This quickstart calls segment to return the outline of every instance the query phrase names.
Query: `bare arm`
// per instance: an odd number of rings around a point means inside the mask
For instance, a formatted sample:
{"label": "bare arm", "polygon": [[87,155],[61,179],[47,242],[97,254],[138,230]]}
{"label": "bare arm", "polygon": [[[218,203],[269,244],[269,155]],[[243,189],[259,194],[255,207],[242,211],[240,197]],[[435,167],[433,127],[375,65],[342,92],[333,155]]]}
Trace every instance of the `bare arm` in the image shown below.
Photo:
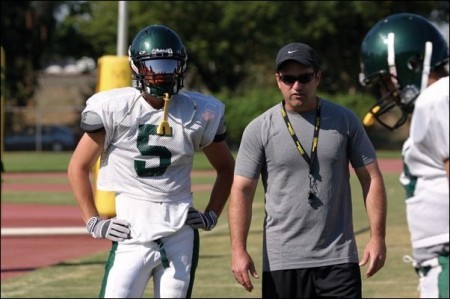
{"label": "bare arm", "polygon": [[95,204],[93,191],[90,180],[90,171],[100,156],[103,148],[105,133],[106,132],[102,131],[97,133],[85,133],[79,142],[72,156],[68,166],[68,177],[73,193],[81,211],[82,217],[85,223],[93,216],[98,216],[98,212]]}
{"label": "bare arm", "polygon": [[249,271],[253,277],[258,278],[258,275],[255,269],[254,263],[247,251],[246,247],[249,230],[252,218],[252,205],[258,181],[257,179],[252,180],[241,176],[235,175],[231,191],[228,215],[229,228],[230,232],[231,252],[231,269],[237,281],[248,291],[252,291],[253,287],[249,275]]}
{"label": "bare arm", "polygon": [[211,210],[215,212],[217,216],[220,216],[230,194],[231,184],[232,186],[235,161],[233,156],[225,140],[220,142],[214,142],[203,150],[209,161],[215,170],[217,175],[210,197],[209,203],[204,210]]}
{"label": "bare arm", "polygon": [[365,249],[363,258],[360,262],[361,267],[369,261],[369,266],[366,272],[366,277],[371,277],[383,267],[386,259],[386,246],[385,242],[386,226],[387,200],[383,178],[378,165],[377,161],[360,168],[354,170],[360,182],[362,189],[366,210],[369,219],[370,231],[370,239]]}

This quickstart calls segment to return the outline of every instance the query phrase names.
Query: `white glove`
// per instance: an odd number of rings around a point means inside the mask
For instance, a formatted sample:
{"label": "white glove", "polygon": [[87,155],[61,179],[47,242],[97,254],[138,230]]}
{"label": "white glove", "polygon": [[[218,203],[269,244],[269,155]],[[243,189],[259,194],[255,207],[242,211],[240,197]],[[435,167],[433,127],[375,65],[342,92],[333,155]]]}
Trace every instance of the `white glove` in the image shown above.
{"label": "white glove", "polygon": [[102,238],[107,239],[118,242],[129,238],[130,233],[129,224],[126,220],[114,218],[103,220],[99,216],[91,217],[87,223],[86,227],[89,233],[95,238]]}
{"label": "white glove", "polygon": [[207,210],[203,213],[199,212],[199,211],[192,207],[190,207],[188,213],[186,224],[191,226],[191,227],[195,229],[199,229],[200,228],[205,230],[208,231],[213,229],[217,223],[218,219],[218,217],[215,212],[208,210]]}

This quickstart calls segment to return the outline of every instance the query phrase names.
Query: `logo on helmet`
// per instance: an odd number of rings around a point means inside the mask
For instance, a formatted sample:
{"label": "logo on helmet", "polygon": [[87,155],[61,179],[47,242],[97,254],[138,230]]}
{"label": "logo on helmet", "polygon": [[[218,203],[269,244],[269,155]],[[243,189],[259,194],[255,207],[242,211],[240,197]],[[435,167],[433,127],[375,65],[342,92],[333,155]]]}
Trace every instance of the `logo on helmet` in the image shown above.
{"label": "logo on helmet", "polygon": [[173,52],[172,48],[167,48],[169,49],[152,49],[151,54],[152,55],[169,56],[173,56]]}

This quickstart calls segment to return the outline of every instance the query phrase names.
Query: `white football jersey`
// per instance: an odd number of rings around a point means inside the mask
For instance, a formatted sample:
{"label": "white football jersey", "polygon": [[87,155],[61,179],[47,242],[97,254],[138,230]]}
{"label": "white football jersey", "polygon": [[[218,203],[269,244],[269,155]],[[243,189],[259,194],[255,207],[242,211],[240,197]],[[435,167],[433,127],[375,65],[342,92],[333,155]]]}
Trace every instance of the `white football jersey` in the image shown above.
{"label": "white football jersey", "polygon": [[416,101],[410,129],[410,136],[405,142],[403,148],[403,155],[405,167],[400,179],[407,192],[407,217],[413,248],[422,248],[449,242],[449,182],[444,165],[444,161],[449,158],[449,77],[444,77],[430,86],[422,92]]}
{"label": "white football jersey", "polygon": [[161,137],[157,133],[157,128],[163,119],[163,109],[157,110],[153,108],[146,102],[137,89],[129,87],[125,87],[97,93],[88,99],[86,108],[83,112],[83,117],[89,112],[93,112],[99,115],[106,131],[105,146],[102,156],[97,181],[97,189],[102,190],[114,191],[147,201],[162,202],[172,202],[191,197],[191,183],[190,174],[193,162],[194,152],[210,144],[217,134],[223,134],[226,129],[224,119],[224,107],[223,103],[211,96],[207,96],[196,92],[182,92],[172,96],[168,104],[167,120],[171,128],[171,135]]}

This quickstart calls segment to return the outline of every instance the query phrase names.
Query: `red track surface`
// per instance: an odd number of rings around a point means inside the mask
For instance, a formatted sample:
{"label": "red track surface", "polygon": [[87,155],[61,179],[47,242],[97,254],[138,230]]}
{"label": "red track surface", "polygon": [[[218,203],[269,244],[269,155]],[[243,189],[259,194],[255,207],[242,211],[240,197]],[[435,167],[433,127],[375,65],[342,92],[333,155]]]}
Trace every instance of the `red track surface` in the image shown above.
{"label": "red track surface", "polygon": [[[86,233],[78,235],[52,235],[48,236],[44,235],[30,236],[1,236],[1,280],[18,275],[23,274],[41,267],[53,265],[69,259],[81,257],[91,254],[109,249],[110,245],[109,241],[100,239],[98,240],[94,239]],[[84,225],[77,207],[71,206],[54,206],[23,204],[2,204],[1,217],[1,224],[2,228],[36,227],[83,227]]]}
{"label": "red track surface", "polygon": [[[78,235],[26,236],[1,236],[1,280],[23,274],[41,267],[54,265],[69,259],[78,258],[98,252],[108,250],[110,246],[110,241],[106,240],[94,239],[86,233]],[[8,228],[33,227],[83,227],[84,225],[77,207],[73,206],[52,206],[32,204],[12,204],[2,203],[1,208],[1,229]],[[25,184],[8,183],[8,178],[24,176],[65,176],[65,173],[37,174],[12,174],[4,173],[2,191],[25,190],[34,190],[35,192],[52,190],[57,191],[70,191],[69,185],[35,184]],[[385,159],[378,162],[383,173],[400,173],[402,165],[401,160],[395,159]]]}

